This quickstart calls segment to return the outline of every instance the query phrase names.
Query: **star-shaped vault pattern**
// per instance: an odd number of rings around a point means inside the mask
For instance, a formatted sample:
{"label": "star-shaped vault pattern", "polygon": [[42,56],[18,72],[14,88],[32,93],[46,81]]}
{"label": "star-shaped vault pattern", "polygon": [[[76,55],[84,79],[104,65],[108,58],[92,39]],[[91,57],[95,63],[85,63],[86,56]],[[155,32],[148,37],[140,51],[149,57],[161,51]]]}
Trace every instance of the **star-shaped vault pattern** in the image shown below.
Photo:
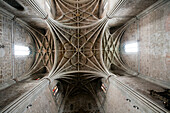
{"label": "star-shaped vault pattern", "polygon": [[58,56],[56,66],[54,73],[57,74],[64,72],[75,71],[93,71],[106,73],[100,61],[100,41],[102,32],[106,23],[106,21],[99,18],[99,0],[90,0],[85,3],[82,3],[79,1],[70,2],[61,0],[56,0],[55,3],[57,7],[56,6],[57,13],[56,20],[52,20],[53,26],[53,30],[55,34],[57,42],[57,50]]}

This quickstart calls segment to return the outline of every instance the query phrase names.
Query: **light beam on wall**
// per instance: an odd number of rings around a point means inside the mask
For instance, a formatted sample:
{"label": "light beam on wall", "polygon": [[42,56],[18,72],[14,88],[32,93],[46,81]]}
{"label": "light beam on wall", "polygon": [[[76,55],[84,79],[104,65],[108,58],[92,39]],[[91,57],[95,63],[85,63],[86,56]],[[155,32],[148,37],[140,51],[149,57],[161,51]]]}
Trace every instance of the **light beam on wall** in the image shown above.
{"label": "light beam on wall", "polygon": [[125,52],[129,53],[133,52],[131,53],[138,52],[138,43],[136,42],[134,43],[126,44],[125,47]]}
{"label": "light beam on wall", "polygon": [[31,54],[30,53],[30,51],[28,47],[24,46],[15,45],[14,48],[14,54],[17,56],[23,56]]}

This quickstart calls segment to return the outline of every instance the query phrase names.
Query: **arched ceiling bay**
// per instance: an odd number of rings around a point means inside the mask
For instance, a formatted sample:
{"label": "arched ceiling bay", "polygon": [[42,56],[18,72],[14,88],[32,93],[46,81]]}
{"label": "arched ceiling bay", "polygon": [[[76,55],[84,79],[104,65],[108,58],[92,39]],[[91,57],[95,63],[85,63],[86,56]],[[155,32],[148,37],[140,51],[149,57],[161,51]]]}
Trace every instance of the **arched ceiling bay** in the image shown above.
{"label": "arched ceiling bay", "polygon": [[[54,55],[49,54],[49,52],[44,53],[42,52],[43,57],[39,57],[44,65],[51,63],[50,65],[54,65],[50,69],[49,77],[63,73],[70,72],[83,72],[88,71],[102,73],[106,76],[110,74],[108,70],[107,62],[110,61],[116,64],[113,60],[111,61],[112,57],[119,59],[118,55],[117,41],[115,44],[116,38],[107,33],[106,27],[115,27],[120,28],[117,25],[121,26],[125,23],[132,18],[136,18],[135,16],[142,11],[157,1],[158,0],[148,0],[150,1],[142,0],[138,0],[134,1],[130,0],[118,0],[114,2],[112,0],[108,0],[108,5],[104,10],[103,14],[101,14],[102,9],[104,8],[104,4],[106,4],[107,0],[61,0],[53,0],[51,3],[56,7],[50,7],[56,11],[53,19],[50,15],[44,8],[45,0],[42,0],[42,2],[35,0],[16,0],[24,7],[24,11],[19,11],[15,10],[8,5],[1,1],[0,2],[0,6],[9,11],[15,14],[15,18],[20,18],[34,26],[35,25],[38,27],[48,29],[52,32],[53,36],[54,45],[53,52]],[[44,44],[41,49],[49,50],[52,48],[46,47],[49,44]],[[49,39],[44,39],[44,43],[48,42]],[[51,58],[52,55],[55,58]],[[108,61],[105,62],[106,58]],[[103,42],[101,41],[103,37]],[[43,24],[46,23],[47,25]],[[119,33],[116,34],[119,35]]]}

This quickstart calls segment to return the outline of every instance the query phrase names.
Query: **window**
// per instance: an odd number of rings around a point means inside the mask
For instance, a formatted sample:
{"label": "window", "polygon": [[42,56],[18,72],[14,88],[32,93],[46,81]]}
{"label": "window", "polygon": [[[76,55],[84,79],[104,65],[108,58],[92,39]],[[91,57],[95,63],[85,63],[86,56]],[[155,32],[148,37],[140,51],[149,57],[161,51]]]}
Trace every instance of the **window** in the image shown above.
{"label": "window", "polygon": [[138,52],[138,43],[136,42],[134,43],[126,44],[125,47],[125,52],[129,53],[134,52],[132,53],[137,52]]}
{"label": "window", "polygon": [[106,88],[105,84],[102,84],[101,86],[101,90],[102,89],[105,94],[106,92]]}
{"label": "window", "polygon": [[23,56],[31,54],[30,53],[30,51],[28,47],[24,46],[15,45],[14,48],[14,54],[17,56]]}
{"label": "window", "polygon": [[58,87],[56,86],[55,86],[52,91],[54,96],[55,96],[58,91]]}

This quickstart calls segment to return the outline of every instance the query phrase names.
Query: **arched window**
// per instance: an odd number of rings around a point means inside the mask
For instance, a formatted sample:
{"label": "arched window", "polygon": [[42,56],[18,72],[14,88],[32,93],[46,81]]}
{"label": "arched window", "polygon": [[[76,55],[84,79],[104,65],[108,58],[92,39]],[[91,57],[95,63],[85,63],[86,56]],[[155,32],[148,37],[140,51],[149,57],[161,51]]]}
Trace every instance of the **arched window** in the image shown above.
{"label": "arched window", "polygon": [[55,86],[52,91],[54,96],[55,96],[58,91],[58,87],[56,86]]}
{"label": "arched window", "polygon": [[102,89],[105,94],[106,92],[106,88],[105,84],[102,84],[101,86],[101,90]]}
{"label": "arched window", "polygon": [[131,53],[138,52],[138,43],[136,42],[132,43],[129,43],[125,45],[125,52],[127,53]]}
{"label": "arched window", "polygon": [[29,47],[16,45],[14,47],[14,54],[17,56],[23,56],[31,54],[30,53],[30,51]]}

